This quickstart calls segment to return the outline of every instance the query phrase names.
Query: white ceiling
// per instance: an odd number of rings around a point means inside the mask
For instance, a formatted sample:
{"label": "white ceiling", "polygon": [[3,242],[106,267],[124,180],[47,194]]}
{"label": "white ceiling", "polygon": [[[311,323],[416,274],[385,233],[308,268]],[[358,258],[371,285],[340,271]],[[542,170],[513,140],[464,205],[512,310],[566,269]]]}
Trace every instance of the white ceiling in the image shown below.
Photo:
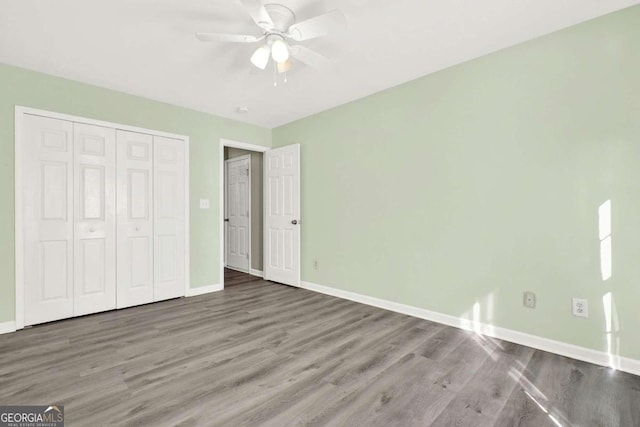
{"label": "white ceiling", "polygon": [[[296,13],[298,21],[335,8],[341,9],[346,16],[348,28],[325,39],[308,41],[305,45],[332,57],[331,67],[319,70],[297,64],[289,75],[289,83],[273,88],[273,72],[254,72],[249,61],[254,45],[203,43],[194,38],[194,32],[231,32],[260,35],[259,31],[237,0],[0,0],[0,62],[19,66],[271,128],[365,96],[447,67],[604,14],[640,3],[638,0],[279,0]],[[238,114],[237,106],[249,106],[249,114]]]}

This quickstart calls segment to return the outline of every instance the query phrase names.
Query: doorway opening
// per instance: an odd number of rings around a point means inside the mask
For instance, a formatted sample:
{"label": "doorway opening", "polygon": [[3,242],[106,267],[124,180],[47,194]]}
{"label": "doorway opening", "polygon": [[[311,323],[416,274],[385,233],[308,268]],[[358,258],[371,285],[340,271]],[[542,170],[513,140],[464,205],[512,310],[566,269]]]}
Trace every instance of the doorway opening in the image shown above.
{"label": "doorway opening", "polygon": [[[300,249],[301,245],[300,218],[300,144],[293,144],[276,148],[271,148],[229,140],[221,139],[220,145],[219,230],[219,283],[225,288],[225,267],[230,265],[238,271],[255,275],[270,281],[292,286],[300,287]],[[228,191],[233,193],[230,203],[226,193],[227,184],[231,184]],[[251,189],[239,191],[241,187],[251,185]],[[263,183],[254,183],[254,178],[261,178]],[[249,229],[245,232],[237,232],[243,226]],[[252,194],[261,189],[263,194]],[[244,202],[240,202],[240,194],[244,197]],[[249,155],[249,164],[245,159]],[[246,259],[242,262],[243,254]]]}
{"label": "doorway opening", "polygon": [[220,283],[225,284],[225,270],[229,278],[229,272],[239,272],[251,274],[252,276],[263,277],[263,154],[269,148],[240,142],[227,140],[221,140],[221,162],[220,166],[221,176],[221,210],[220,214],[221,222],[221,246]]}

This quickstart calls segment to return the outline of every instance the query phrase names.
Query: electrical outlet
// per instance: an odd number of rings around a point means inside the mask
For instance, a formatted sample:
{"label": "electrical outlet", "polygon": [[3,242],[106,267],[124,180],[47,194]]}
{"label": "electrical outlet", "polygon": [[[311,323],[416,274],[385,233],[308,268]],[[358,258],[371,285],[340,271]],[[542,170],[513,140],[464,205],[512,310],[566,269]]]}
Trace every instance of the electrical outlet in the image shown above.
{"label": "electrical outlet", "polygon": [[536,297],[534,292],[526,291],[523,295],[523,305],[526,307],[531,308],[535,308],[536,304]]}
{"label": "electrical outlet", "polygon": [[200,199],[199,201],[199,205],[200,209],[209,209],[210,207],[210,203],[209,199]]}
{"label": "electrical outlet", "polygon": [[318,260],[314,260],[313,263],[313,267],[316,271],[318,268]]}
{"label": "electrical outlet", "polygon": [[586,299],[574,298],[572,300],[572,312],[574,316],[587,318],[588,316],[588,302]]}

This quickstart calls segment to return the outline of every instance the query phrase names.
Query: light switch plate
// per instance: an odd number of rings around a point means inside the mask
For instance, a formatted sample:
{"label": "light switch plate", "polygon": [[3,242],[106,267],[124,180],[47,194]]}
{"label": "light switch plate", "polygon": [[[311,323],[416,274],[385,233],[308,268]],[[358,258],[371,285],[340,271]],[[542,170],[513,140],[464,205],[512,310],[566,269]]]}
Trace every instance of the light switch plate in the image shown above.
{"label": "light switch plate", "polygon": [[536,306],[536,298],[535,293],[529,291],[525,291],[523,295],[523,305],[526,307],[531,308],[535,308]]}
{"label": "light switch plate", "polygon": [[209,199],[200,199],[199,201],[199,205],[200,209],[209,209],[210,207],[210,203]]}

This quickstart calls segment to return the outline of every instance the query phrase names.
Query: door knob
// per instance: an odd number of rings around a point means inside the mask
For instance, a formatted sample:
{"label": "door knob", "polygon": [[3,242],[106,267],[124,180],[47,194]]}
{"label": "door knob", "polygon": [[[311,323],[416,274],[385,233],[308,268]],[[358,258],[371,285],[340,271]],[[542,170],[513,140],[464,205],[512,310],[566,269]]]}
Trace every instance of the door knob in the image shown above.
{"label": "door knob", "polygon": [[229,218],[225,218],[224,221],[225,222],[229,222]]}
{"label": "door knob", "polygon": [[295,225],[299,222],[298,221],[294,219],[294,220],[291,221],[291,224]]}

